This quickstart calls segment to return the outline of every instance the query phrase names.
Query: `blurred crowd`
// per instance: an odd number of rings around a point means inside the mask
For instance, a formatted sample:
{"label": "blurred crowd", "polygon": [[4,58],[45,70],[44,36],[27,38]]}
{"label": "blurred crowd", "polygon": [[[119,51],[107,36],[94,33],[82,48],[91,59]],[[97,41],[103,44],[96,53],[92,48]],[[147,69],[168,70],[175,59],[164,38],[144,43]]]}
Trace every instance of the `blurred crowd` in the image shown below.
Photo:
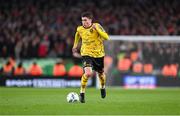
{"label": "blurred crowd", "polygon": [[177,76],[179,71],[179,75],[180,73],[180,51],[180,47],[179,43],[172,43],[174,42],[169,43],[163,42],[164,43],[158,42],[124,42],[120,41],[112,44],[114,44],[114,49],[112,54],[117,54],[115,62],[116,65],[117,63],[117,69],[121,71],[128,71],[137,73],[141,73],[152,74],[152,73],[157,74],[162,74],[166,76]]}
{"label": "blurred crowd", "polygon": [[108,33],[114,35],[114,34],[119,35],[180,35],[180,15],[179,10],[180,2],[177,0],[157,0],[122,0],[118,1],[104,0],[86,0],[88,1],[80,0],[26,0],[28,1],[20,0],[0,0],[0,57],[14,56],[17,58],[47,57],[55,57],[59,56],[66,57],[71,57],[71,50],[73,43],[74,35],[76,28],[80,23],[80,14],[84,11],[89,10],[93,12],[95,16],[95,23],[96,21],[100,22]]}
{"label": "blurred crowd", "polygon": [[[121,0],[117,1],[105,0],[25,0],[11,0],[9,1],[5,0],[1,0],[0,3],[0,58],[6,58],[11,56],[17,58],[34,58],[61,57],[68,58],[72,57],[71,49],[73,45],[75,31],[77,26],[81,24],[80,15],[83,11],[92,11],[94,15],[94,22],[98,22],[103,25],[106,31],[111,35],[180,35],[180,2],[177,0]],[[161,65],[158,66],[163,66],[165,62],[170,63],[175,62],[180,64],[179,48],[178,44],[145,43],[147,44],[138,44],[134,46],[143,46],[141,50],[142,55],[141,60],[145,60],[143,62],[149,61],[155,64],[157,63]],[[116,46],[124,46],[127,44],[123,42]]]}
{"label": "blurred crowd", "polygon": [[138,61],[140,61],[144,63],[148,63],[159,64],[155,66],[157,67],[155,68],[159,68],[165,65],[166,64],[180,64],[180,47],[179,43],[170,43],[152,42],[124,42],[120,41],[122,42],[116,42],[114,46],[115,46],[113,54],[117,54],[117,59],[118,59],[120,54],[122,54],[122,53],[127,56],[130,57],[131,53],[135,52],[137,53],[134,59]]}

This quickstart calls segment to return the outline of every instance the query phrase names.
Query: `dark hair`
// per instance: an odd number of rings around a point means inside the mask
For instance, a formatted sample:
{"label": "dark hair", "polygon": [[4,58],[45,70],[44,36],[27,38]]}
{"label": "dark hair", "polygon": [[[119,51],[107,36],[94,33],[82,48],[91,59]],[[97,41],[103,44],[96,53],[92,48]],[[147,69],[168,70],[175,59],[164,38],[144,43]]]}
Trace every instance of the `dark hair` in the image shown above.
{"label": "dark hair", "polygon": [[89,19],[93,19],[93,14],[92,13],[87,11],[88,12],[83,12],[81,15],[81,17],[88,17]]}
{"label": "dark hair", "polygon": [[18,67],[22,67],[23,65],[23,63],[21,62],[19,62]]}

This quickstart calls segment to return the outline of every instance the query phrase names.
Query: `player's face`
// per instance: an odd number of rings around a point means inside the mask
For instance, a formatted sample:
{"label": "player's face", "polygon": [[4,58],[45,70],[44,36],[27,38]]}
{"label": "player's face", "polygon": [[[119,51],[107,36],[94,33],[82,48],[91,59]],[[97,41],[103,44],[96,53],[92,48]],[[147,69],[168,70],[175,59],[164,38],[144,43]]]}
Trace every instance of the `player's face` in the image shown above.
{"label": "player's face", "polygon": [[91,19],[87,17],[83,17],[81,18],[83,27],[87,28],[91,26],[92,24],[92,19]]}

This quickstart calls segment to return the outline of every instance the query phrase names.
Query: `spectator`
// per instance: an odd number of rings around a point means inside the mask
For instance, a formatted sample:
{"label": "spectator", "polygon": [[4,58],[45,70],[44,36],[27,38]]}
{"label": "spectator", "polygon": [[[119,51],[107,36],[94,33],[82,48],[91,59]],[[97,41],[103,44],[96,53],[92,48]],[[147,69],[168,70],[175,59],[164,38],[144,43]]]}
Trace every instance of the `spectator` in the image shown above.
{"label": "spectator", "polygon": [[29,68],[29,75],[35,76],[39,76],[43,74],[43,71],[41,67],[35,62],[33,62],[33,63]]}
{"label": "spectator", "polygon": [[17,67],[16,67],[14,71],[14,75],[24,75],[26,72],[24,66],[23,68],[23,64],[24,63],[20,62]]}
{"label": "spectator", "polygon": [[81,66],[80,66],[75,62],[74,64],[70,69],[68,73],[68,76],[75,77],[81,77],[83,73],[83,70]]}
{"label": "spectator", "polygon": [[54,65],[53,70],[53,75],[56,76],[64,76],[66,74],[66,70],[62,60],[61,59]]}
{"label": "spectator", "polygon": [[11,75],[13,73],[14,69],[14,68],[10,61],[8,60],[6,64],[2,67],[2,73],[6,75]]}

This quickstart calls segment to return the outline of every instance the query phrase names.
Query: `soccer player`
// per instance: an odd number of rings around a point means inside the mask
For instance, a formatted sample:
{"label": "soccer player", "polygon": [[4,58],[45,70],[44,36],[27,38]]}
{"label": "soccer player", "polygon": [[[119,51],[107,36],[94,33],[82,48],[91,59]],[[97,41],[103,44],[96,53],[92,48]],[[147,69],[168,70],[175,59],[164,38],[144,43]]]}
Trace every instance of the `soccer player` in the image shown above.
{"label": "soccer player", "polygon": [[[96,71],[100,81],[100,83],[101,97],[104,98],[106,97],[106,92],[105,87],[106,77],[104,71],[104,57],[105,55],[103,41],[109,39],[109,37],[108,35],[103,28],[99,23],[93,23],[93,14],[90,12],[85,12],[81,14],[82,26],[78,26],[75,35],[75,39],[74,44],[72,50],[74,58],[75,57],[82,57],[83,63],[84,73],[81,78],[80,98],[80,102],[85,104],[85,89],[87,85],[88,78],[89,78],[93,75],[93,71],[91,70],[95,70]],[[81,39],[82,40],[81,49],[79,55],[77,47],[80,40]]]}

